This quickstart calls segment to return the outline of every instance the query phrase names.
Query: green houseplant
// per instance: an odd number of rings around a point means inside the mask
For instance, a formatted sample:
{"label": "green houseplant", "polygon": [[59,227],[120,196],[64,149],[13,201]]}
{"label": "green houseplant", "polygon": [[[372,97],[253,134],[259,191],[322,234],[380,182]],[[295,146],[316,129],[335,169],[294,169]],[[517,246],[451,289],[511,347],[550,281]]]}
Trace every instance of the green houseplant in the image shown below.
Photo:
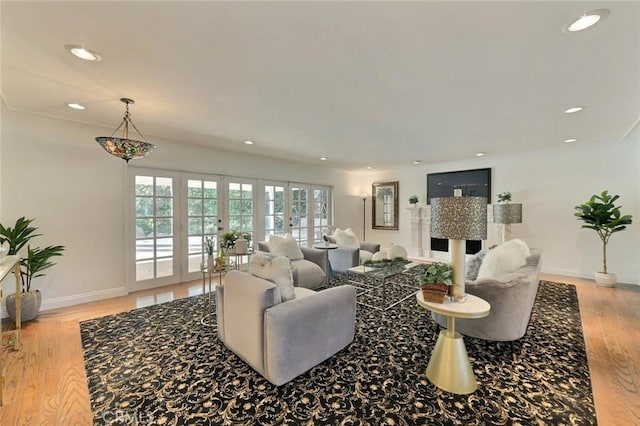
{"label": "green houseplant", "polygon": [[417,276],[418,279],[421,284],[421,288],[424,300],[430,302],[442,303],[449,290],[449,288],[453,283],[453,269],[450,264],[442,262],[435,262],[427,266],[423,274]]}
{"label": "green houseplant", "polygon": [[598,235],[602,242],[602,271],[595,272],[594,279],[600,285],[607,286],[611,286],[615,285],[617,280],[615,274],[608,273],[607,266],[607,245],[612,235],[623,230],[632,223],[632,215],[621,215],[621,206],[617,206],[613,203],[619,199],[619,195],[610,195],[606,189],[600,194],[594,194],[587,202],[574,207],[577,211],[573,214],[584,223],[581,228],[594,230]]}
{"label": "green houseplant", "polygon": [[419,199],[417,195],[411,195],[409,198],[409,203],[414,205],[418,203],[419,201]]}
{"label": "green houseplant", "polygon": [[[31,247],[29,243],[32,239],[42,235],[37,233],[38,228],[30,225],[36,219],[27,219],[21,216],[16,222],[13,228],[0,225],[0,243],[9,242],[9,255],[19,254],[26,245],[27,251],[27,256],[20,259],[22,290],[19,296],[21,297],[21,321],[28,321],[35,318],[40,308],[41,302],[41,295],[39,290],[31,290],[33,278],[44,276],[44,271],[55,265],[51,260],[54,256],[61,256],[65,248],[61,245],[53,245],[42,248],[38,247]],[[15,322],[16,294],[12,294],[7,297],[6,301],[8,314]]]}

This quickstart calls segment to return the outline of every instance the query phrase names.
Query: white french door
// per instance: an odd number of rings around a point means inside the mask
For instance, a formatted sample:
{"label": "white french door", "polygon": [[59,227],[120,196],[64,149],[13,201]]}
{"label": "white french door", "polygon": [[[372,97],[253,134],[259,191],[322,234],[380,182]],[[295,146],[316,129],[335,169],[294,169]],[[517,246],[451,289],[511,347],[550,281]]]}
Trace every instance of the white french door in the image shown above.
{"label": "white french door", "polygon": [[278,235],[282,236],[289,231],[288,224],[288,184],[283,182],[260,182],[262,198],[261,196],[260,205],[262,209],[261,215],[264,219],[262,225],[260,235],[262,241],[267,241],[270,235]]}
{"label": "white french door", "polygon": [[225,177],[227,191],[226,192],[227,207],[225,210],[225,219],[222,223],[227,224],[221,232],[237,231],[250,236],[253,244],[256,218],[256,211],[255,207],[256,201],[256,181],[252,179],[248,179],[232,177]]}
{"label": "white french door", "polygon": [[182,181],[182,194],[187,194],[181,206],[181,211],[186,212],[182,224],[182,265],[182,280],[186,281],[200,278],[201,265],[207,256],[204,249],[205,237],[213,238],[214,246],[214,257],[217,253],[219,238],[219,232],[222,228],[224,207],[224,190],[219,176],[211,175],[184,174]]}
{"label": "white french door", "polygon": [[128,281],[135,283],[130,290],[137,290],[175,283],[180,281],[180,273],[179,260],[176,256],[179,213],[177,207],[177,185],[179,178],[178,173],[162,171],[138,169],[129,174],[129,184],[133,189],[133,215],[129,216],[134,218],[130,228],[131,234],[135,236],[133,245],[134,261],[128,271],[129,276],[134,278]]}

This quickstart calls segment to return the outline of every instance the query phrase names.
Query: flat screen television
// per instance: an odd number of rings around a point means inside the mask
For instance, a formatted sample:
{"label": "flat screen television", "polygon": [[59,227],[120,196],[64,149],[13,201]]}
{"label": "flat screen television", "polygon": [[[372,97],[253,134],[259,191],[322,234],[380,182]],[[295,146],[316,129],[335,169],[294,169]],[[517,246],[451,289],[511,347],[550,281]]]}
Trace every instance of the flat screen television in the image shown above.
{"label": "flat screen television", "polygon": [[[459,189],[462,191],[462,196],[479,196],[486,197],[488,203],[491,203],[491,168],[486,168],[482,169],[477,169],[449,172],[427,174],[427,204],[430,204],[431,198],[446,197],[454,196],[454,190]],[[431,250],[448,252],[448,239],[431,238]],[[481,250],[482,241],[466,241],[466,254],[474,254]]]}
{"label": "flat screen television", "polygon": [[481,196],[487,198],[488,203],[491,203],[491,168],[485,168],[483,169],[477,169],[449,172],[427,174],[427,204],[430,204],[431,198],[446,197],[454,196],[454,189],[462,189],[462,196]]}

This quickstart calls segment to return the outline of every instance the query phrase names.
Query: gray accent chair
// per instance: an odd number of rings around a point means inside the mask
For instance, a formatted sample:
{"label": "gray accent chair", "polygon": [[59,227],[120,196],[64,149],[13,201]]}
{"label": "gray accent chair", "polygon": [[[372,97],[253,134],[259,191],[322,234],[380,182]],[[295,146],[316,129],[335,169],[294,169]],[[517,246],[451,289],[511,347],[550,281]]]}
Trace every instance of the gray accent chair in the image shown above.
{"label": "gray accent chair", "polygon": [[296,299],[281,302],[280,292],[272,282],[238,271],[230,271],[225,277],[223,286],[218,286],[216,295],[219,338],[226,346],[259,373],[276,386],[286,383],[334,355],[353,341],[355,329],[356,293],[354,287],[347,285],[330,288],[319,292],[299,287],[295,287]]}
{"label": "gray accent chair", "polygon": [[[327,272],[325,269],[325,250],[304,247],[300,247],[304,257],[303,259],[291,260],[292,271],[294,286],[314,289],[326,283]],[[257,250],[264,253],[269,254],[269,248],[266,241],[259,241],[257,244]]]}
{"label": "gray accent chair", "polygon": [[[537,249],[530,249],[532,255],[527,258],[525,265],[514,271],[493,279],[467,280],[465,284],[466,293],[477,296],[487,301],[491,306],[490,314],[486,317],[477,319],[456,319],[455,325],[456,331],[463,335],[491,341],[511,342],[522,338],[526,333],[537,292],[541,265],[541,251]],[[432,316],[439,325],[446,328],[447,317],[440,314],[432,313]]]}
{"label": "gray accent chair", "polygon": [[[360,254],[360,250],[365,250],[374,254],[380,251],[380,244],[371,242],[359,241],[360,248],[341,246],[339,245],[337,249],[328,250],[329,261],[330,261],[333,271],[338,272],[346,273],[349,268],[361,265]],[[334,236],[327,236],[329,242],[336,243]]]}

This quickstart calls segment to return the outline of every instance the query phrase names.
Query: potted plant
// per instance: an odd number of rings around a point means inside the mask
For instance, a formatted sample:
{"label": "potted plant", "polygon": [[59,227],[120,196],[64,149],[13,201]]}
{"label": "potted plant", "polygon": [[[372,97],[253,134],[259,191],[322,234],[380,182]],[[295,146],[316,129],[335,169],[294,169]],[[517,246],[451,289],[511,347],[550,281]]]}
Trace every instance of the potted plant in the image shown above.
{"label": "potted plant", "polygon": [[607,266],[607,255],[606,253],[607,245],[612,234],[626,229],[626,225],[632,224],[632,215],[622,215],[620,211],[621,207],[614,204],[619,197],[619,195],[610,196],[606,190],[599,195],[595,194],[585,203],[575,207],[577,211],[574,215],[580,220],[585,223],[580,227],[582,228],[595,230],[603,243],[603,260],[602,271],[595,272],[594,277],[597,284],[604,286],[614,286],[617,281],[616,275],[612,273],[608,273]]}
{"label": "potted plant", "polygon": [[497,199],[498,203],[509,203],[512,199],[512,194],[509,192],[504,192],[497,194]]}
{"label": "potted plant", "polygon": [[[22,291],[19,295],[21,299],[21,321],[25,322],[31,320],[37,316],[41,305],[41,291],[31,289],[32,279],[44,275],[43,271],[55,265],[51,260],[52,257],[61,256],[65,248],[61,245],[48,246],[44,248],[36,247],[32,248],[28,243],[34,238],[41,235],[36,233],[38,228],[30,226],[35,219],[28,219],[20,217],[13,228],[0,225],[0,243],[9,242],[9,255],[18,254],[26,245],[27,249],[27,256],[20,261],[21,271]],[[16,301],[17,294],[13,294],[6,297],[6,305],[9,316],[15,323]]]}
{"label": "potted plant", "polygon": [[424,300],[430,302],[443,303],[444,299],[448,292],[450,287],[453,283],[453,270],[450,264],[442,262],[436,262],[427,266],[424,273],[418,276],[418,279],[421,284],[421,288]]}
{"label": "potted plant", "polygon": [[417,195],[413,195],[409,197],[409,203],[413,205],[417,204],[419,201],[419,199]]}

